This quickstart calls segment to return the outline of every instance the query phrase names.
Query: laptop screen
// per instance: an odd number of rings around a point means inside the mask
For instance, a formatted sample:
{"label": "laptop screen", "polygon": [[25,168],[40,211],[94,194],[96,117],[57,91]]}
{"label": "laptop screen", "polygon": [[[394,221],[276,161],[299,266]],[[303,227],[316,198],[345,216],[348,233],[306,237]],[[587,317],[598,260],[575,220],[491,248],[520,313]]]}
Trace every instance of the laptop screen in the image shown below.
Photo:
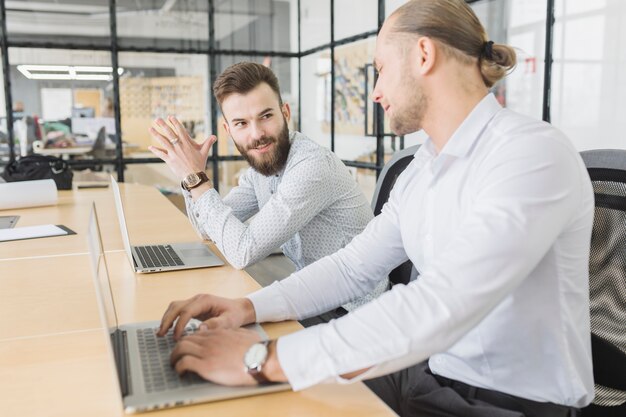
{"label": "laptop screen", "polygon": [[96,203],[92,203],[92,208],[88,230],[88,239],[91,262],[92,271],[98,304],[103,325],[110,331],[116,330],[118,326],[115,307],[106,263],[103,248],[95,204]]}
{"label": "laptop screen", "polygon": [[119,185],[115,179],[111,174],[111,185],[113,190],[116,209],[119,222],[120,226],[120,231],[122,238],[125,250],[131,266],[134,266],[134,262],[132,256],[131,247],[123,207]]}

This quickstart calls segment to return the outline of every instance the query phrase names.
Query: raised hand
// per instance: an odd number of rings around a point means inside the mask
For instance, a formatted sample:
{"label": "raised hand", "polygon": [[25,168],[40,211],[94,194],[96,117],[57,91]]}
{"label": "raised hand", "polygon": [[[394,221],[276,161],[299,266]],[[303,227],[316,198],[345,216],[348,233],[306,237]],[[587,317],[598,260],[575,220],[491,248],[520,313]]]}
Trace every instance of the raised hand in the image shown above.
{"label": "raised hand", "polygon": [[151,135],[162,147],[150,146],[148,149],[154,154],[165,162],[175,175],[181,179],[192,173],[205,170],[207,158],[212,145],[216,142],[217,137],[212,135],[200,144],[196,143],[190,136],[180,121],[171,115],[167,122],[160,118],[156,119],[149,130]]}

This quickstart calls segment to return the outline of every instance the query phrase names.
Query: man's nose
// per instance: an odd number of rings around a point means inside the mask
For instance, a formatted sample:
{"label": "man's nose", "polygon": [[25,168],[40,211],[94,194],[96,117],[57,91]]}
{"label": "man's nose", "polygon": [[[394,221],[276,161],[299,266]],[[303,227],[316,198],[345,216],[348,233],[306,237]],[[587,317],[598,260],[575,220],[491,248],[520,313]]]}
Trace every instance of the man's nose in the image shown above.
{"label": "man's nose", "polygon": [[371,100],[377,103],[379,103],[382,98],[382,95],[379,82],[377,81],[371,94]]}
{"label": "man's nose", "polygon": [[252,138],[256,140],[262,138],[264,135],[264,131],[261,126],[257,123],[252,123],[250,127],[251,127],[251,134]]}

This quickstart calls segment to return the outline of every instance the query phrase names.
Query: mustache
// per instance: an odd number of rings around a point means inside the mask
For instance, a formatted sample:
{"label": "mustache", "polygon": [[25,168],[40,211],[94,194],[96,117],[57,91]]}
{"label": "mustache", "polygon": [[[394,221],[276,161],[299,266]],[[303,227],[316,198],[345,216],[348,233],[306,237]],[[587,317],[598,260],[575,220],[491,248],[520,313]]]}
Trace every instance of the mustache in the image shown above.
{"label": "mustache", "polygon": [[256,140],[247,147],[247,150],[250,150],[276,142],[276,138],[274,137],[269,136],[265,136]]}

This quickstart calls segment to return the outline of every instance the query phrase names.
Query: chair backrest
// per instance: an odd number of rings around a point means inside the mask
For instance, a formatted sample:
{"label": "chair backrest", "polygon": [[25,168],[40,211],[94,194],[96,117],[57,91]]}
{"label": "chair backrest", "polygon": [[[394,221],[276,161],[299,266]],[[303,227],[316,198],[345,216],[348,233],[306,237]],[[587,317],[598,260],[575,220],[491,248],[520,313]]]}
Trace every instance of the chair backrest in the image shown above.
{"label": "chair backrest", "polygon": [[105,127],[101,127],[98,132],[90,153],[94,158],[99,159],[104,159],[106,155],[106,151],[105,147],[106,141],[106,132]]}
{"label": "chair backrest", "polygon": [[[382,207],[386,203],[399,175],[403,172],[413,159],[414,155],[419,147],[418,144],[395,153],[390,161],[384,167],[380,174],[372,200],[372,209],[375,216],[381,213]],[[392,285],[399,284],[407,284],[410,280],[415,278],[418,274],[411,261],[407,261],[400,265],[390,272],[389,276],[389,280]]]}
{"label": "chair backrest", "polygon": [[591,243],[589,270],[590,303],[593,360],[596,395],[593,404],[600,406],[617,406],[626,402],[626,150],[594,150],[581,152],[592,182],[595,198],[595,212]]}

